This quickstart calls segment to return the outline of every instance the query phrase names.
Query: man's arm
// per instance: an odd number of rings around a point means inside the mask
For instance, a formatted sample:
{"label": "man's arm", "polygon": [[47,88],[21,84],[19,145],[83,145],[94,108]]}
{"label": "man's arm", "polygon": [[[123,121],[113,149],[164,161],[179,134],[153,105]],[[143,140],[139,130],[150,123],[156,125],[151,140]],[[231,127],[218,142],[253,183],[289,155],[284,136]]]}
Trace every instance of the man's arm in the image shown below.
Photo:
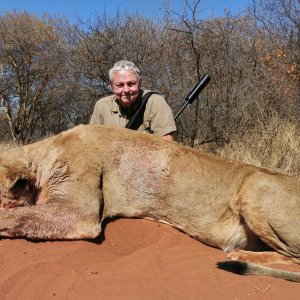
{"label": "man's arm", "polygon": [[103,118],[102,114],[101,105],[99,101],[99,99],[96,103],[91,117],[90,120],[89,124],[103,124]]}
{"label": "man's arm", "polygon": [[150,121],[150,128],[153,134],[164,138],[169,141],[173,141],[173,134],[176,130],[176,127],[171,108],[167,103],[163,96],[157,94],[153,94],[149,99],[146,107],[145,114],[145,118]]}

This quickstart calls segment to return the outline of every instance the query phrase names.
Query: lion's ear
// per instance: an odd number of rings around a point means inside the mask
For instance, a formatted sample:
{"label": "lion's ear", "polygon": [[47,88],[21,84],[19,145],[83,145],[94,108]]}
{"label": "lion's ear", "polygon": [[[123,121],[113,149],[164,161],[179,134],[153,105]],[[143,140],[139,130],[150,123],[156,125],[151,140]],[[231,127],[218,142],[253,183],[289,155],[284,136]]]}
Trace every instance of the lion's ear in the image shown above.
{"label": "lion's ear", "polygon": [[36,179],[36,176],[33,170],[29,160],[24,152],[21,148],[16,148],[12,151],[5,151],[0,153],[0,194],[10,194],[18,196],[25,193],[34,191]]}
{"label": "lion's ear", "polygon": [[35,174],[29,169],[23,166],[22,168],[18,168],[14,169],[8,171],[7,177],[9,180],[9,188],[11,188],[17,184],[19,182],[26,182],[31,185],[32,185],[35,183],[36,179]]}
{"label": "lion's ear", "polygon": [[31,170],[24,166],[22,166],[18,165],[13,168],[7,168],[6,178],[3,178],[6,183],[6,189],[14,194],[18,194],[33,188],[35,184],[36,180],[35,174],[33,174]]}
{"label": "lion's ear", "polygon": [[10,189],[10,192],[14,195],[19,196],[25,193],[30,192],[34,190],[34,184],[32,180],[27,179],[23,178],[20,178],[16,180]]}

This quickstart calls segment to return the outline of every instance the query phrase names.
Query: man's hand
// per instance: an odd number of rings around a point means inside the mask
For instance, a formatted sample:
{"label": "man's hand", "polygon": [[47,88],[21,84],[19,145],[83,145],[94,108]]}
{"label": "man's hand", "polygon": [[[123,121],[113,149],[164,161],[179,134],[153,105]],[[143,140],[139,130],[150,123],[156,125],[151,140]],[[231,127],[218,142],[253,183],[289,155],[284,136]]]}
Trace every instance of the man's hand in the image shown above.
{"label": "man's hand", "polygon": [[161,138],[163,138],[169,141],[174,141],[173,135],[172,134],[169,134],[165,135]]}

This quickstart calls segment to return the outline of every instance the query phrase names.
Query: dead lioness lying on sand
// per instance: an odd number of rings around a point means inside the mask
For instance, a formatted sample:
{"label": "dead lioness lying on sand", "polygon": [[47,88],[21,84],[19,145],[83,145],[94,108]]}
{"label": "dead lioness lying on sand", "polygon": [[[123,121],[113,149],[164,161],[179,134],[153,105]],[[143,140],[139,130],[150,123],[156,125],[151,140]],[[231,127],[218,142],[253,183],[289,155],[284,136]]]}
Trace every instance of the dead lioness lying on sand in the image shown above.
{"label": "dead lioness lying on sand", "polygon": [[[300,274],[271,269],[252,263],[295,262],[299,263],[300,255],[300,182],[290,177],[278,174],[259,168],[221,158],[146,134],[123,129],[96,125],[83,125],[36,143],[0,153],[0,237],[25,237],[31,239],[93,239],[101,233],[101,223],[105,218],[119,216],[151,219],[170,224],[204,243],[228,251],[230,258],[237,261],[220,263],[219,267],[246,274],[265,274],[300,282]],[[273,251],[254,252],[268,249]]]}

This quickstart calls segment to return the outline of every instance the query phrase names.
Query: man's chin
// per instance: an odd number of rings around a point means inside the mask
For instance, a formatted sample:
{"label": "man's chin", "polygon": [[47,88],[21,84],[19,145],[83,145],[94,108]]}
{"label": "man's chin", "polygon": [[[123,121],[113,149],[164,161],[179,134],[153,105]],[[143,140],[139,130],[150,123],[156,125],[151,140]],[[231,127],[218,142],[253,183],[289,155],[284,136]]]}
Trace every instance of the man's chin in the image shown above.
{"label": "man's chin", "polygon": [[136,99],[137,98],[122,98],[119,100],[122,105],[122,106],[127,107],[129,107],[134,104],[134,103]]}

